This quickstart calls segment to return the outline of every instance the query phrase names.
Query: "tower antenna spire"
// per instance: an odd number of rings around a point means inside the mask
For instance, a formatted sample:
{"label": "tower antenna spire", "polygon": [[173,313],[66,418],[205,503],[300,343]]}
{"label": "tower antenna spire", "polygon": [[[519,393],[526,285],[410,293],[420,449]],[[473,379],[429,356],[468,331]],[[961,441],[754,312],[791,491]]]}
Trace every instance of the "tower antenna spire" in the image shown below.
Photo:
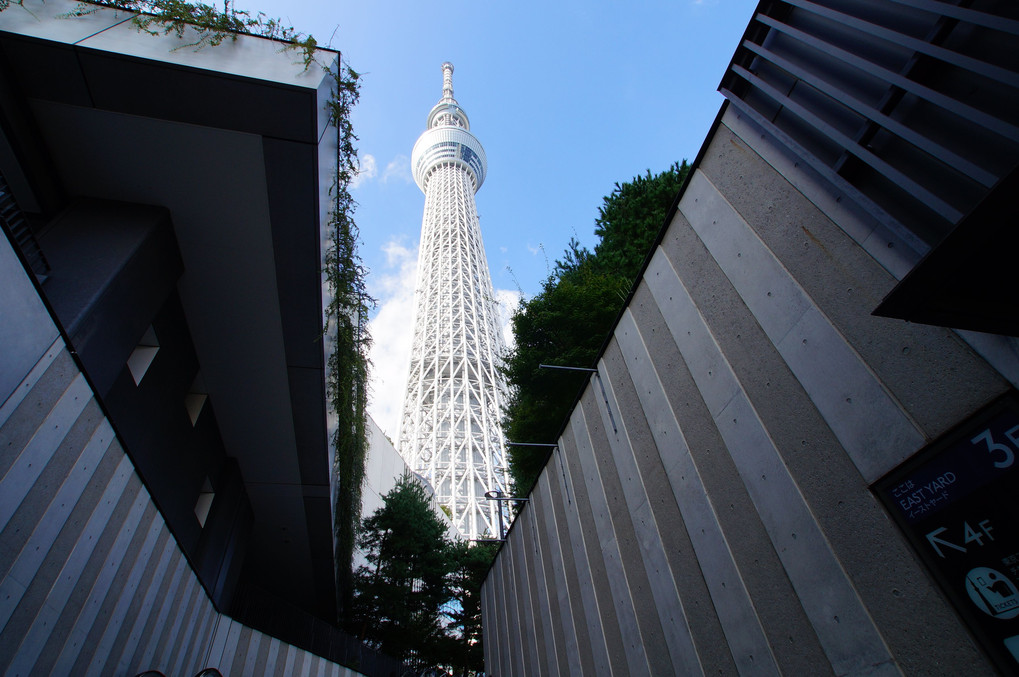
{"label": "tower antenna spire", "polygon": [[453,94],[452,76],[454,68],[452,63],[447,61],[442,64],[443,76],[443,103],[456,103]]}

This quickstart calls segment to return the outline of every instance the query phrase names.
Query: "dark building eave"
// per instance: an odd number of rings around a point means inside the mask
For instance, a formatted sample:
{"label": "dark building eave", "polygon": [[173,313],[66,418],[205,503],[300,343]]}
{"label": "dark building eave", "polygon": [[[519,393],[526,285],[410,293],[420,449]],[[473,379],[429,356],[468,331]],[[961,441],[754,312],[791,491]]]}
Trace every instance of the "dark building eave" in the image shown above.
{"label": "dark building eave", "polygon": [[317,66],[305,71],[271,42],[251,37],[206,49],[178,48],[176,37],[143,35],[128,21],[130,14],[103,9],[83,18],[56,19],[74,3],[47,2],[29,12],[16,6],[0,14],[0,57],[9,76],[9,91],[33,127],[35,144],[5,129],[0,165],[23,207],[36,210],[49,190],[18,167],[44,166],[55,171],[58,191],[69,200],[79,195],[168,208],[185,268],[177,287],[227,453],[238,461],[255,515],[247,565],[266,589],[317,609],[334,599],[332,537],[330,499],[330,457],[327,428],[322,330],[322,231],[335,164],[335,134],[323,110],[332,79]]}
{"label": "dark building eave", "polygon": [[1019,166],[998,183],[983,201],[969,214],[895,287],[875,310],[874,315],[897,318],[916,322],[1019,337],[1019,305],[1014,292],[1014,253],[1019,242],[1019,233],[1015,226],[1019,212],[1016,196],[1019,191]]}

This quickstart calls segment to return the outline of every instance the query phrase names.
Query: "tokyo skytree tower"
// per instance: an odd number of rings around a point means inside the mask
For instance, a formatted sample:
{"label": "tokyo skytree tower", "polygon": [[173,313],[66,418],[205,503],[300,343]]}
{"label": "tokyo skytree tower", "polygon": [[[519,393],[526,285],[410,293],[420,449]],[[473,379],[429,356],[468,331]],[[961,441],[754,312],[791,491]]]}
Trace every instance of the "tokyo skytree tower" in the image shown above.
{"label": "tokyo skytree tower", "polygon": [[427,130],[418,138],[412,153],[413,177],[425,196],[416,288],[416,310],[410,367],[401,425],[400,450],[410,467],[430,481],[440,504],[448,507],[453,522],[466,538],[499,538],[499,512],[504,502],[488,500],[483,495],[492,490],[506,492],[508,486],[505,445],[499,421],[507,387],[497,367],[503,345],[474,197],[486,177],[487,165],[483,147],[469,129],[468,117],[453,97],[452,64],[443,63],[443,96],[427,116]]}

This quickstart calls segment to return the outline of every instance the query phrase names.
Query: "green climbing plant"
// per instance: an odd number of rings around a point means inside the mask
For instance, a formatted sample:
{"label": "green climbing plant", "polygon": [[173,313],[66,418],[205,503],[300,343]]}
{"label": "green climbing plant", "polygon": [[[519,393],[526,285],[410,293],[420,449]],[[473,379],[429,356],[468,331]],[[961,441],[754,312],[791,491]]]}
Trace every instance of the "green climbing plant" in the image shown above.
{"label": "green climbing plant", "polygon": [[357,102],[359,93],[358,74],[347,66],[345,72],[335,77],[337,84],[329,103],[330,120],[337,130],[337,177],[332,189],[333,202],[328,226],[330,242],[326,255],[325,266],[331,297],[326,313],[325,335],[334,341],[327,368],[328,396],[339,423],[332,437],[336,480],[335,529],[337,584],[341,614],[348,620],[353,600],[353,574],[351,566],[360,520],[362,490],[368,448],[367,417],[370,336],[367,326],[369,312],[375,307],[375,301],[367,292],[365,280],[367,272],[357,251],[358,231],[352,215],[356,204],[348,190],[357,170],[355,137],[350,120],[350,108]]}
{"label": "green climbing plant", "polygon": [[[100,6],[133,12],[132,22],[141,30],[153,35],[172,33],[184,41],[180,48],[215,46],[227,40],[234,41],[240,35],[253,35],[274,40],[288,48],[299,49],[305,68],[315,61],[318,44],[313,36],[300,32],[278,19],[270,17],[260,12],[253,13],[238,9],[228,0],[224,2],[223,9],[205,3],[182,0],[90,0],[80,2],[69,15],[80,16],[95,13]],[[23,0],[0,0],[9,3],[23,4]]]}

